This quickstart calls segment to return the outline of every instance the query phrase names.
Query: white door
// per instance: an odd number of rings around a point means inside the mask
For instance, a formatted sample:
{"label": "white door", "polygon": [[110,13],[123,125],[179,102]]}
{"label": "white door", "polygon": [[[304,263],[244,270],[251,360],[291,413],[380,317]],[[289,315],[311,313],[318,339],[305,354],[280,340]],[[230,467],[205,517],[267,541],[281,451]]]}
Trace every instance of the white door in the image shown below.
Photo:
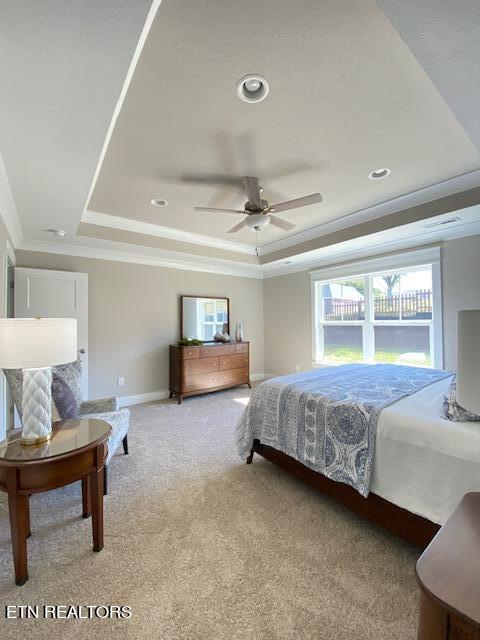
{"label": "white door", "polygon": [[84,399],[89,399],[88,386],[88,274],[28,268],[15,268],[14,307],[15,317],[36,317],[77,318],[77,346],[82,363],[82,392]]}

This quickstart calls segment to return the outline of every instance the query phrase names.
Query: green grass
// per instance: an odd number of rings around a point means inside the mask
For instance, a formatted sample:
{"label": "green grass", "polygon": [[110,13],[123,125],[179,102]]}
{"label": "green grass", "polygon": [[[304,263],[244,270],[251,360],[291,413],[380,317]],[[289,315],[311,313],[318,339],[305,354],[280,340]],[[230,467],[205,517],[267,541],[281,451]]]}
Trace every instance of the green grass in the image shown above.
{"label": "green grass", "polygon": [[[344,362],[361,361],[363,358],[363,354],[362,350],[358,348],[333,345],[329,345],[325,347],[325,360],[333,362]],[[381,363],[396,363],[403,351],[393,351],[377,350],[375,354],[375,361]],[[425,354],[427,359],[420,363],[412,359],[411,361],[406,360],[402,360],[403,364],[430,366],[431,363],[429,354]]]}

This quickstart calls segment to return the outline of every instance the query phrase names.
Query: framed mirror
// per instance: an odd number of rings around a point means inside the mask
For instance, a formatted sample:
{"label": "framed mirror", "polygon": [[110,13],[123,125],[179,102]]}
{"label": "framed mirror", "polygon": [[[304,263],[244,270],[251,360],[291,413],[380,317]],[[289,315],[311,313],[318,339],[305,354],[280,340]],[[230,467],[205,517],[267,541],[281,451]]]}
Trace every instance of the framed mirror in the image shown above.
{"label": "framed mirror", "polygon": [[229,298],[214,297],[206,296],[190,296],[182,295],[180,303],[181,311],[181,339],[196,339],[205,342],[213,342],[214,334],[226,332],[230,334],[229,315]]}

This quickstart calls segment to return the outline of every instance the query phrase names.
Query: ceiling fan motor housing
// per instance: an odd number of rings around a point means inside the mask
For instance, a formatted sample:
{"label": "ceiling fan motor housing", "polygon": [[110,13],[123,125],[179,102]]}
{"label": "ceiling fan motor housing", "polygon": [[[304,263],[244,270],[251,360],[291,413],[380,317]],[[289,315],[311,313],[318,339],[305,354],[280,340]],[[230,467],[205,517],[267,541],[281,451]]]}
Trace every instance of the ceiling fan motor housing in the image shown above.
{"label": "ceiling fan motor housing", "polygon": [[269,205],[268,201],[267,201],[263,199],[260,200],[261,203],[260,207],[249,201],[246,202],[244,207],[246,212],[247,211],[252,212],[252,213],[256,213],[267,210],[269,206]]}
{"label": "ceiling fan motor housing", "polygon": [[246,222],[246,226],[252,231],[259,231],[266,227],[270,222],[270,216],[260,213],[253,213],[248,216]]}

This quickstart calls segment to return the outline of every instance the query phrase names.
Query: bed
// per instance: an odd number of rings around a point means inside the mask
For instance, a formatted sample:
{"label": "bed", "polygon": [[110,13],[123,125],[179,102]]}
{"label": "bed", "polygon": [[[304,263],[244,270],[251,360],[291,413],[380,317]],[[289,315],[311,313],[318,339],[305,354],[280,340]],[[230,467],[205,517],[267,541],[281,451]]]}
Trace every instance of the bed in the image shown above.
{"label": "bed", "polygon": [[[475,422],[451,422],[441,416],[443,400],[452,378],[451,372],[396,365],[347,365],[270,379],[256,388],[237,426],[237,444],[240,455],[250,464],[255,451],[317,489],[341,502],[363,516],[420,547],[425,547],[467,492],[480,490],[480,424]],[[330,439],[336,440],[333,454]]]}

